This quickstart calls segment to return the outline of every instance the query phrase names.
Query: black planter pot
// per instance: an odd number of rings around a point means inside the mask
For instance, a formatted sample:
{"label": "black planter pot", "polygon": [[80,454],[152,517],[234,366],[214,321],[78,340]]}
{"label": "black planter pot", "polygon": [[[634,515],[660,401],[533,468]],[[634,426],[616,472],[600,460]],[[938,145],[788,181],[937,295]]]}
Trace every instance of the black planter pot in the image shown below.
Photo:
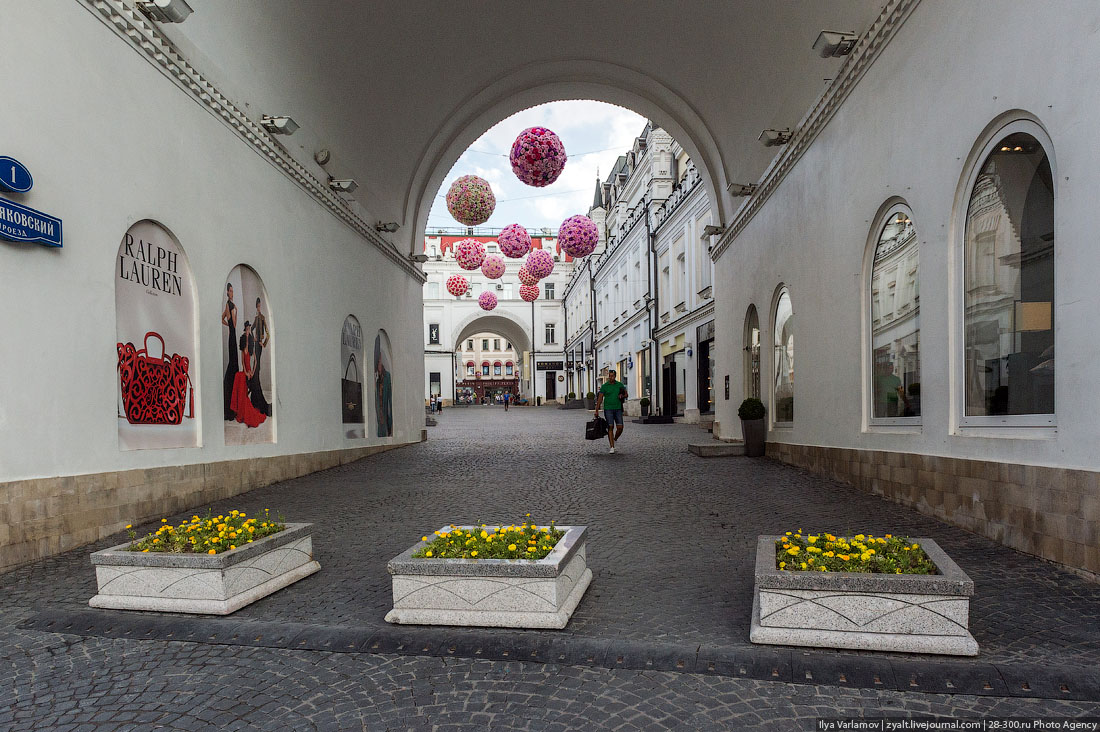
{"label": "black planter pot", "polygon": [[758,419],[754,420],[741,420],[745,447],[745,455],[749,457],[757,457],[765,455],[765,448],[766,428],[764,419]]}
{"label": "black planter pot", "polygon": [[590,399],[586,397],[584,401],[585,403],[585,409],[589,410],[593,410],[595,407],[595,399]]}
{"label": "black planter pot", "polygon": [[649,416],[650,412],[650,405],[646,404],[640,405],[641,413],[641,417],[645,418]]}

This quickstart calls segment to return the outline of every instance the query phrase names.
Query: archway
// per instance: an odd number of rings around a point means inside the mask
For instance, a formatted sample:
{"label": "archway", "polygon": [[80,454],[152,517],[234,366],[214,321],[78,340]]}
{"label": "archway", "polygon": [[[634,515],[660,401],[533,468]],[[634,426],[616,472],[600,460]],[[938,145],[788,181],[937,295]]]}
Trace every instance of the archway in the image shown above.
{"label": "archway", "polygon": [[530,354],[532,341],[529,330],[530,322],[525,323],[518,313],[503,310],[492,314],[472,313],[456,325],[451,342],[451,349],[455,356],[453,363],[455,374],[454,397],[460,401],[492,401],[494,396],[506,393],[514,395],[529,395],[531,391],[529,370],[534,367],[525,364],[525,354]]}

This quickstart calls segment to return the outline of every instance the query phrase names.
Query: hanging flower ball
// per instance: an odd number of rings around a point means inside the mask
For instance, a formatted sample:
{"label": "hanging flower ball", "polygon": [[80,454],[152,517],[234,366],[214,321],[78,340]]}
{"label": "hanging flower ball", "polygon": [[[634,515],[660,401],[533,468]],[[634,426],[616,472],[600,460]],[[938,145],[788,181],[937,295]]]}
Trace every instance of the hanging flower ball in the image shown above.
{"label": "hanging flower ball", "polygon": [[597,225],[589,217],[582,215],[576,215],[568,218],[561,224],[559,231],[558,242],[565,253],[575,258],[588,256],[595,250],[599,237],[599,231]]}
{"label": "hanging flower ball", "polygon": [[554,259],[552,254],[548,251],[540,249],[535,249],[527,256],[525,265],[529,272],[537,278],[542,279],[550,275],[554,268]]}
{"label": "hanging flower ball", "polygon": [[522,183],[536,187],[547,187],[558,178],[563,170],[567,160],[567,156],[563,145],[555,133],[545,127],[532,127],[522,131],[513,143],[510,154],[510,160],[513,171]]}
{"label": "hanging flower ball", "polygon": [[498,238],[498,242],[504,255],[510,258],[520,258],[527,254],[531,248],[531,237],[524,227],[518,224],[513,224],[504,228]]}
{"label": "hanging flower ball", "polygon": [[493,310],[497,305],[498,302],[495,294],[489,291],[483,291],[478,299],[479,306],[484,310],[489,311]]}
{"label": "hanging flower ball", "polygon": [[518,277],[522,285],[537,285],[539,278],[535,276],[528,270],[526,264],[520,267],[518,273]]}
{"label": "hanging flower ball", "polygon": [[485,247],[483,243],[476,239],[468,238],[456,242],[454,246],[454,253],[456,261],[460,267],[466,270],[474,270],[481,266],[485,256]]}
{"label": "hanging flower ball", "polygon": [[456,179],[452,184],[446,196],[448,210],[457,221],[467,226],[475,226],[483,223],[489,219],[495,208],[496,200],[489,183],[484,179],[477,176],[467,175]]}
{"label": "hanging flower ball", "polygon": [[498,255],[493,254],[485,255],[481,268],[482,273],[489,279],[498,279],[504,275],[506,267],[503,258]]}
{"label": "hanging flower ball", "polygon": [[539,297],[539,289],[538,285],[520,285],[519,292],[522,299],[527,302],[533,302]]}
{"label": "hanging flower ball", "polygon": [[446,288],[449,293],[456,297],[460,297],[468,291],[469,287],[469,282],[464,276],[457,274],[449,276],[446,282]]}

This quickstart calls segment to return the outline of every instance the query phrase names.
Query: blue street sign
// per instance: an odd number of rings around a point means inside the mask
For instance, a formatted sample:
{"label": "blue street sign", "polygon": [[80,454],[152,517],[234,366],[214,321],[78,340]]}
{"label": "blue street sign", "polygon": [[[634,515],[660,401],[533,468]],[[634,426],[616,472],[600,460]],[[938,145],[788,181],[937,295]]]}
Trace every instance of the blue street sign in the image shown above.
{"label": "blue street sign", "polygon": [[20,242],[34,242],[53,247],[62,247],[62,220],[28,207],[0,198],[0,238]]}
{"label": "blue street sign", "polygon": [[22,193],[27,192],[33,187],[33,179],[28,169],[16,160],[7,156],[0,156],[0,187],[9,191]]}

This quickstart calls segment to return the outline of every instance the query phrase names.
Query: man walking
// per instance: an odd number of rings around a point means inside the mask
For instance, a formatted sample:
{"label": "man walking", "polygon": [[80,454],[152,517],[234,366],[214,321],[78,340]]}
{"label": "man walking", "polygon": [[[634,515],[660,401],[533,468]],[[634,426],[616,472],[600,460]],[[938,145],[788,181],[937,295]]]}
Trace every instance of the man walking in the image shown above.
{"label": "man walking", "polygon": [[627,397],[627,391],[625,385],[616,380],[617,374],[616,370],[609,370],[608,375],[608,380],[601,386],[596,398],[595,410],[597,415],[602,405],[604,410],[604,417],[608,424],[608,437],[610,445],[609,454],[614,454],[616,441],[621,435],[624,429],[623,414],[623,402]]}

